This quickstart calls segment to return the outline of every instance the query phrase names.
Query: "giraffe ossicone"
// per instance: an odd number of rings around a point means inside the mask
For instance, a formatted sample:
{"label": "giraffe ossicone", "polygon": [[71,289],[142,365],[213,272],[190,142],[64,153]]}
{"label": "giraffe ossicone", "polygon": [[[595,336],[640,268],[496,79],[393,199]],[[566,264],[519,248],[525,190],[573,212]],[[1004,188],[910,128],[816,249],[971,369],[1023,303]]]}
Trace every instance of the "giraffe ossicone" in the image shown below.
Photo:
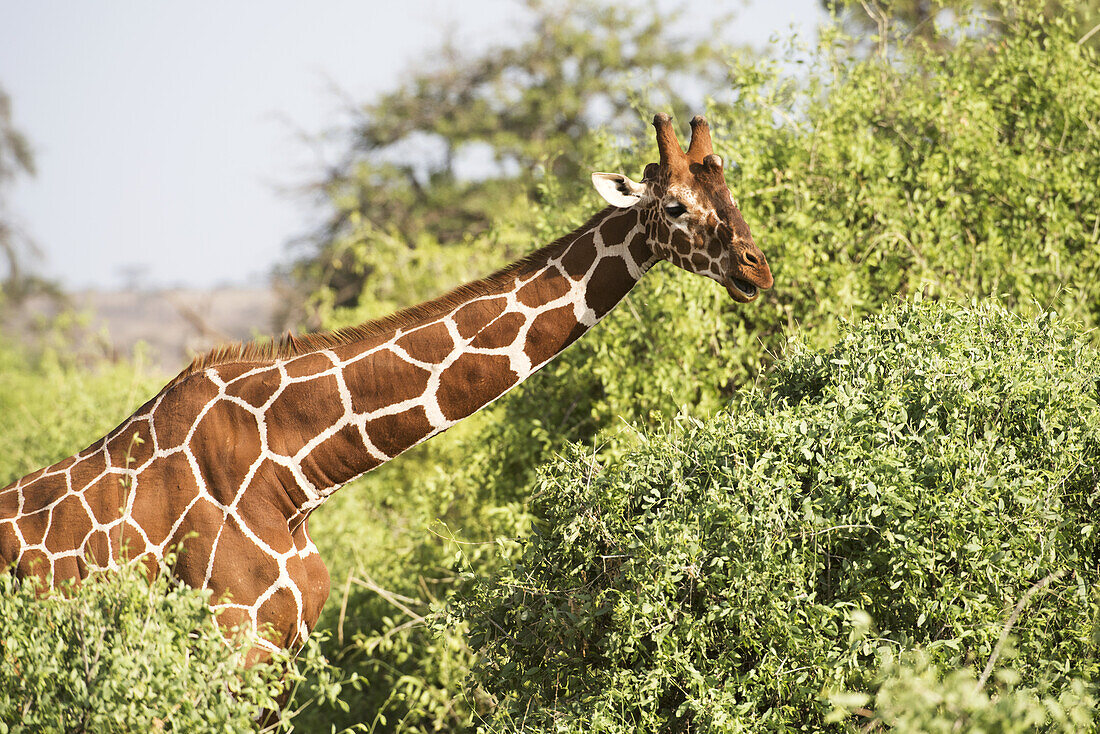
{"label": "giraffe ossicone", "polygon": [[730,194],[704,118],[694,117],[688,152],[680,147],[668,115],[654,117],[660,163],[649,164],[640,183],[620,174],[593,173],[593,184],[610,205],[572,233],[483,279],[460,287],[441,298],[354,328],[287,339],[275,346],[244,345],[216,350],[198,359],[107,436],[67,459],[31,474],[0,490],[0,568],[57,582],[86,577],[91,567],[113,568],[124,554],[156,559],[182,543],[172,572],[187,585],[211,589],[225,627],[244,625],[273,632],[258,655],[302,642],[315,624],[329,592],[329,575],[306,529],[310,513],[343,484],[438,433],[499,397],[549,361],[604,317],[660,259],[720,282],[735,301],[750,302],[773,284],[771,272]]}

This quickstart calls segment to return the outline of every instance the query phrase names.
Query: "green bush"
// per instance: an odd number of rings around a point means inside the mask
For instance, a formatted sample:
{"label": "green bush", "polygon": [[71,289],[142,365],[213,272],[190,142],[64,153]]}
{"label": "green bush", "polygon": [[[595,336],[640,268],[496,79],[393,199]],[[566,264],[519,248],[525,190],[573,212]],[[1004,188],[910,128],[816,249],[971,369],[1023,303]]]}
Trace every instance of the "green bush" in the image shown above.
{"label": "green bush", "polygon": [[[444,485],[458,470],[454,463],[461,458],[444,443],[432,441],[413,450],[407,457],[374,470],[370,478],[340,492],[325,505],[325,516],[311,522],[311,533],[320,548],[332,580],[332,591],[317,627],[331,635],[322,649],[338,668],[363,679],[361,690],[346,697],[349,707],[345,712],[322,706],[304,712],[301,726],[307,731],[364,724],[372,731],[461,731],[479,702],[465,699],[461,693],[473,656],[460,627],[440,631],[429,624],[433,615],[453,591],[462,556],[449,538],[450,529],[432,518],[463,518],[462,534],[491,525],[492,506],[483,508],[484,516],[465,504],[461,509],[448,506]],[[458,425],[455,430],[461,436],[477,424]],[[501,534],[517,535],[520,528],[512,526]]]}
{"label": "green bush", "polygon": [[990,691],[971,669],[944,671],[931,664],[925,654],[917,652],[905,656],[906,660],[898,660],[891,651],[882,653],[883,666],[874,700],[864,695],[833,696],[834,703],[847,698],[847,707],[839,706],[828,719],[839,722],[848,717],[851,705],[866,702],[869,706],[854,708],[863,721],[872,716],[897,731],[933,734],[960,732],[996,732],[1000,734],[1021,734],[1044,730],[1076,734],[1087,731],[1094,720],[1097,701],[1094,686],[1091,694],[1083,680],[1075,679],[1057,695],[1042,695],[1033,688],[1020,685],[1020,674],[1012,668],[1000,668],[995,671],[997,685]]}
{"label": "green bush", "polygon": [[[580,445],[540,473],[533,504],[542,520],[519,557],[466,602],[461,613],[482,656],[476,681],[499,702],[491,730],[564,732],[828,730],[828,691],[875,692],[877,670],[887,655],[920,648],[940,670],[989,662],[1014,605],[1029,595],[1011,631],[1020,705],[1036,715],[1034,703],[1100,680],[1097,628],[1100,623],[1100,481],[1100,353],[1050,314],[1025,319],[992,304],[957,310],[925,302],[903,305],[846,332],[828,352],[795,346],[764,389],[746,389],[729,409],[704,424],[686,417],[678,425],[641,432],[635,449],[611,461]],[[1079,690],[1081,700],[1065,697],[1078,721],[1091,700]],[[882,707],[901,722],[908,706]],[[899,684],[878,691],[898,701]]]}
{"label": "green bush", "polygon": [[102,359],[89,363],[71,360],[65,356],[65,344],[36,351],[22,347],[0,332],[0,414],[4,419],[0,424],[0,488],[32,471],[60,460],[86,447],[112,429],[159,389],[165,377],[152,374],[139,360],[112,362]]}
{"label": "green bush", "polygon": [[[532,471],[567,440],[605,439],[622,425],[685,410],[698,418],[710,415],[739,388],[767,372],[792,332],[820,349],[835,342],[841,322],[873,314],[897,297],[919,292],[943,298],[999,297],[1009,309],[1044,303],[1089,329],[1100,325],[1100,64],[1094,51],[1077,45],[1080,30],[1043,16],[1040,5],[1005,3],[1004,24],[937,49],[905,44],[862,58],[836,28],[823,28],[821,43],[803,59],[804,76],[791,78],[777,62],[741,58],[731,69],[734,102],[714,101],[708,112],[717,151],[724,157],[729,185],[774,272],[777,285],[749,307],[731,303],[715,285],[662,263],[601,326],[527,383],[503,408],[485,440],[498,448],[484,455],[485,475],[496,494],[525,496]],[[571,183],[539,217],[550,231],[565,231],[592,207],[586,188]],[[653,153],[648,129],[622,153],[609,147],[593,169],[638,172]]]}
{"label": "green bush", "polygon": [[11,573],[0,576],[0,732],[215,732],[255,730],[257,716],[274,707],[283,672],[281,661],[244,668],[240,648],[226,643],[208,604],[209,593],[175,585],[164,572],[150,581],[144,563],[126,563],[117,571],[94,574],[75,589],[43,595],[35,580],[17,581]]}
{"label": "green bush", "polygon": [[[272,724],[293,731],[301,709],[322,701],[335,710],[347,707],[338,698],[358,682],[334,670],[319,651],[323,631],[302,650],[263,665],[243,668],[239,645],[227,643],[208,604],[209,593],[173,584],[162,562],[159,575],[149,580],[145,564],[124,564],[117,572],[95,573],[79,587],[45,595],[33,580],[19,582],[12,574],[0,573],[0,732],[43,732],[254,731],[258,714],[274,707],[274,697],[288,685],[294,687],[297,703]],[[7,418],[0,427],[0,486],[87,446],[114,426],[158,389],[163,377],[148,374],[137,356],[133,361],[75,360],[67,357],[64,338],[46,348],[26,349],[0,337],[0,414]]]}
{"label": "green bush", "polygon": [[[929,50],[917,43],[880,49],[827,31],[790,76],[775,62],[751,58],[734,61],[729,79],[735,97],[714,99],[706,112],[732,189],[776,276],[776,288],[748,307],[733,304],[715,283],[659,265],[604,322],[553,363],[486,411],[343,490],[315,514],[310,527],[333,574],[333,596],[321,624],[333,633],[326,653],[370,680],[347,714],[317,710],[316,724],[378,722],[378,731],[464,730],[489,708],[483,695],[466,696],[459,685],[473,656],[460,626],[433,637],[417,619],[462,591],[462,573],[488,574],[516,553],[509,539],[526,534],[533,508],[528,501],[537,471],[572,441],[599,447],[606,460],[621,456],[634,442],[633,423],[660,432],[661,415],[713,416],[739,389],[769,374],[793,332],[809,347],[824,349],[838,340],[845,322],[877,313],[897,296],[924,293],[941,298],[998,297],[1014,311],[1043,303],[1090,330],[1100,324],[1100,71],[1094,51],[1075,44],[1083,31],[1019,3],[1004,3],[1003,19]],[[421,243],[387,275],[384,258],[393,242],[361,256],[382,296],[363,295],[360,309],[330,312],[328,326],[342,325],[447,289],[469,273],[483,274],[504,263],[524,240],[533,248],[572,229],[600,205],[587,182],[546,177],[529,207],[457,247]],[[636,130],[614,130],[582,145],[596,152],[590,167],[637,175],[654,154],[651,130],[641,122]],[[415,601],[411,616],[381,596],[377,587]],[[425,261],[419,275],[398,274],[406,262]],[[374,587],[348,581],[370,577]]]}
{"label": "green bush", "polygon": [[[300,719],[310,729],[365,723],[381,731],[464,730],[493,707],[483,691],[465,695],[461,685],[475,657],[460,625],[434,635],[425,622],[455,594],[466,594],[461,579],[491,573],[518,553],[512,538],[527,534],[532,514],[548,512],[545,504],[528,502],[537,469],[574,441],[600,448],[603,462],[623,461],[638,437],[626,426],[641,425],[646,436],[661,436],[661,415],[711,416],[741,388],[768,374],[794,332],[810,347],[822,349],[838,340],[844,322],[877,313],[896,296],[923,292],[942,299],[999,296],[1011,310],[1043,303],[1091,330],[1100,323],[1100,78],[1095,51],[1076,45],[1083,30],[1046,17],[1038,4],[1003,3],[997,20],[928,49],[916,43],[885,47],[845,40],[829,29],[792,78],[779,64],[754,58],[732,62],[729,96],[715,98],[707,111],[731,187],[775,273],[777,287],[748,308],[732,304],[715,284],[665,266],[657,267],[614,313],[557,361],[491,408],[337,494],[311,521],[311,530],[333,575],[333,593],[320,624],[332,636],[323,648],[348,672],[358,672],[368,683],[349,698],[350,710],[312,709]],[[545,177],[534,200],[492,209],[503,220],[448,245],[427,234],[411,243],[350,217],[339,242],[339,266],[369,278],[357,308],[339,309],[337,293],[321,293],[315,298],[330,327],[361,320],[443,291],[570,230],[600,205],[585,180]],[[48,354],[33,359],[3,346],[0,359],[0,484],[88,445],[160,386],[124,364],[84,368]],[[618,130],[577,141],[576,150],[594,151],[591,168],[638,174],[653,155],[651,131],[640,122],[635,130]],[[914,619],[935,619],[916,598],[873,618],[891,635]],[[838,673],[834,690],[881,690],[871,672],[864,681]],[[996,630],[987,625],[958,643],[984,655]],[[960,662],[931,647],[931,670],[948,671]],[[1030,687],[1035,663],[1026,655],[1012,661]],[[815,717],[828,710],[818,699],[797,697]],[[1065,594],[1071,578],[1034,602]],[[873,650],[860,659],[872,671],[879,654]]]}

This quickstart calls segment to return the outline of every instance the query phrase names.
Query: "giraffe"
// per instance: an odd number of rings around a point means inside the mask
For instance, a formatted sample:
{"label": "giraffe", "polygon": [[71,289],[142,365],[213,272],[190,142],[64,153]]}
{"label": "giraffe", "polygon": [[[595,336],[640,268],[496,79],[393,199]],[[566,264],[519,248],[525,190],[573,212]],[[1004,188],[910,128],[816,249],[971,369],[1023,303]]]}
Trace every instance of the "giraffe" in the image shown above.
{"label": "giraffe", "polygon": [[158,559],[182,542],[171,572],[183,583],[210,590],[223,628],[244,627],[264,632],[255,660],[305,641],[329,593],[329,575],[306,528],[311,513],[342,485],[447,428],[490,403],[540,368],[602,319],[653,265],[663,260],[720,282],[736,302],[748,303],[773,284],[772,273],[731,196],[705,119],[693,117],[688,151],[681,149],[669,115],[653,118],[660,161],[646,165],[641,183],[621,174],[592,173],[593,184],[609,205],[573,232],[485,278],[380,320],[332,332],[285,337],[281,344],[225,346],[200,357],[113,431],[72,457],[27,475],[0,491],[0,566],[53,583],[82,579],[94,568],[115,568],[123,556]]}

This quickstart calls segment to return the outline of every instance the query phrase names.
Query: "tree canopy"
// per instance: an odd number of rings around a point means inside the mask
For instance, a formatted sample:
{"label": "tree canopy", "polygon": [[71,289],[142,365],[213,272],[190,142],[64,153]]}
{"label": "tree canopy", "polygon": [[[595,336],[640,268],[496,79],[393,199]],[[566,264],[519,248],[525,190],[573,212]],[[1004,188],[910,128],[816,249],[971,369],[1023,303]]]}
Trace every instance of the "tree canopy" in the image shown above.
{"label": "tree canopy", "polygon": [[[538,199],[545,172],[567,181],[580,177],[593,160],[593,132],[603,127],[635,134],[642,126],[635,106],[655,107],[688,116],[689,104],[700,105],[705,92],[722,87],[729,50],[705,37],[678,35],[673,17],[653,5],[633,6],[577,0],[566,3],[524,0],[532,23],[516,42],[471,54],[450,44],[435,59],[415,69],[400,87],[354,109],[343,159],[315,186],[322,203],[324,222],[312,236],[297,275],[307,289],[326,289],[337,306],[354,306],[376,263],[355,253],[359,244],[394,238],[406,247],[415,247],[425,239],[451,245],[485,233],[531,199]],[[533,246],[524,240],[516,248]]]}
{"label": "tree canopy", "polygon": [[7,207],[7,197],[2,195],[15,179],[24,175],[33,175],[35,171],[34,157],[28,138],[14,125],[11,98],[0,86],[0,253],[7,264],[7,272],[1,282],[3,294],[10,298],[22,295],[29,284],[26,272],[26,257],[33,252],[33,246],[28,238],[14,221],[13,214]]}
{"label": "tree canopy", "polygon": [[[979,0],[821,0],[823,7],[838,16],[852,29],[893,35],[897,38],[915,38],[927,44],[942,48],[953,43],[964,34],[960,19],[973,24],[969,30],[998,35],[1004,28],[1003,24],[1015,11],[1029,7],[1026,3],[1018,7],[1000,2],[983,2]],[[1050,19],[1069,16],[1079,31],[1079,40],[1100,49],[1100,39],[1096,36],[1100,28],[1100,0],[1053,0],[1045,3],[1042,12]]]}

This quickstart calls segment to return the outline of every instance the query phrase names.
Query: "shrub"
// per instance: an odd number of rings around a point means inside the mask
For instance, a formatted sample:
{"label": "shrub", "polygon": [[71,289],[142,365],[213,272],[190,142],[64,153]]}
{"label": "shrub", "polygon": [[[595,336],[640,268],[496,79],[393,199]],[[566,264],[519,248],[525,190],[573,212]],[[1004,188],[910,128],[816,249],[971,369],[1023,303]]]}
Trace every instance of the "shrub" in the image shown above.
{"label": "shrub", "polygon": [[116,571],[95,573],[76,588],[43,595],[34,579],[18,581],[10,574],[0,575],[0,732],[214,732],[254,730],[256,717],[274,707],[284,666],[277,661],[245,668],[238,647],[226,643],[208,604],[209,593],[171,583],[166,571],[149,580],[144,563],[127,563]]}
{"label": "shrub", "polygon": [[[1009,667],[997,669],[993,692],[968,668],[944,671],[929,662],[927,655],[918,652],[907,655],[900,661],[889,651],[882,653],[883,667],[874,699],[868,702],[871,708],[862,707],[854,709],[862,717],[872,716],[897,731],[934,734],[958,732],[996,732],[1000,734],[1021,734],[1044,730],[1076,734],[1087,731],[1094,720],[1097,698],[1081,679],[1073,679],[1067,688],[1056,695],[1041,695],[1032,687],[1020,685],[1020,673]],[[829,718],[839,722],[848,716],[847,708],[839,706]],[[867,695],[848,696],[849,704],[868,701]]]}
{"label": "shrub", "polygon": [[163,376],[151,374],[141,360],[113,362],[101,359],[90,364],[68,358],[63,351],[70,345],[66,342],[59,348],[34,350],[16,345],[7,334],[0,333],[0,415],[5,419],[0,426],[0,488],[30,472],[53,463],[87,446],[113,428],[159,389]]}
{"label": "shrub", "polygon": [[[794,332],[810,347],[823,349],[837,341],[844,322],[876,313],[898,296],[924,292],[939,298],[1001,297],[1006,307],[1020,311],[1040,302],[1091,329],[1100,324],[1100,223],[1100,72],[1094,51],[1075,43],[1084,31],[1044,17],[1035,4],[1005,3],[998,22],[929,50],[917,44],[891,45],[885,52],[826,30],[793,79],[776,63],[756,58],[739,60],[730,71],[732,97],[718,97],[706,111],[731,187],[776,276],[776,287],[747,308],[732,303],[716,284],[664,265],[656,267],[618,309],[556,361],[481,414],[338,493],[311,521],[311,529],[333,573],[333,598],[321,621],[333,634],[329,655],[371,679],[343,723],[387,718],[380,731],[429,731],[442,724],[456,730],[473,725],[485,700],[465,697],[458,685],[472,656],[458,626],[435,638],[372,588],[345,581],[369,575],[381,587],[420,603],[407,606],[420,616],[458,592],[459,571],[490,575],[515,549],[492,541],[525,534],[530,511],[544,512],[544,504],[528,504],[537,471],[572,441],[599,447],[605,462],[619,456],[632,445],[631,423],[661,435],[661,416],[681,412],[701,420],[715,414],[738,390],[769,373]],[[333,313],[328,325],[344,325],[411,298],[430,297],[468,275],[490,272],[525,242],[534,247],[568,231],[589,216],[597,202],[585,180],[542,179],[536,203],[458,247],[420,244],[394,271],[421,260],[432,279],[383,272],[392,243],[363,257],[382,287],[382,298],[363,296],[359,310]],[[648,124],[634,132],[617,129],[583,145],[595,154],[591,168],[638,175],[654,149]],[[429,530],[438,517],[466,544],[448,542]]]}
{"label": "shrub", "polygon": [[[254,731],[258,713],[276,708],[273,699],[287,686],[294,688],[296,706],[282,712],[273,726],[292,731],[302,710],[322,702],[335,709],[347,709],[340,696],[359,684],[354,675],[341,675],[319,652],[327,633],[315,634],[303,649],[278,656],[273,662],[245,669],[236,643],[227,643],[208,604],[209,593],[172,583],[165,560],[160,566],[160,575],[150,580],[143,564],[125,564],[116,572],[96,572],[78,588],[42,595],[34,579],[21,582],[0,568],[0,732],[43,731]],[[147,374],[139,354],[131,361],[71,359],[65,334],[58,334],[57,343],[42,349],[21,348],[0,335],[0,414],[7,418],[0,431],[0,486],[89,444],[112,428],[159,387],[162,377]]]}
{"label": "shrub", "polygon": [[[1041,5],[1006,1],[999,25],[938,48],[901,44],[861,58],[837,28],[825,27],[819,47],[798,58],[806,76],[791,78],[777,62],[742,58],[730,68],[735,100],[716,100],[707,111],[717,151],[724,157],[729,184],[775,274],[776,286],[748,308],[732,302],[713,284],[661,263],[604,323],[521,388],[503,407],[486,440],[501,448],[484,457],[485,474],[496,493],[526,491],[534,468],[551,456],[565,437],[576,441],[614,432],[623,420],[646,423],[655,413],[709,416],[740,387],[768,371],[792,332],[819,349],[836,341],[841,322],[877,313],[894,299],[920,292],[941,298],[999,297],[1010,310],[1045,303],[1089,329],[1100,324],[1100,69],[1095,52],[1076,43],[1082,30],[1043,16]],[[622,152],[609,147],[594,169],[638,172],[653,153],[649,130]],[[588,200],[570,185],[540,217],[559,233],[580,218]]]}
{"label": "shrub", "polygon": [[[764,390],[746,389],[727,411],[704,423],[686,417],[677,425],[640,432],[635,449],[610,461],[579,445],[541,473],[533,503],[541,521],[521,555],[460,608],[482,657],[476,681],[499,702],[493,730],[575,732],[828,730],[830,708],[823,691],[876,692],[876,671],[887,654],[920,649],[939,670],[985,665],[993,656],[1010,610],[1036,586],[1011,630],[1023,705],[1099,680],[1100,570],[1097,528],[1100,523],[1100,355],[1081,335],[1047,313],[1026,320],[992,304],[956,310],[926,302],[903,305],[846,331],[828,352],[795,346]],[[899,685],[878,693],[898,698]]]}

